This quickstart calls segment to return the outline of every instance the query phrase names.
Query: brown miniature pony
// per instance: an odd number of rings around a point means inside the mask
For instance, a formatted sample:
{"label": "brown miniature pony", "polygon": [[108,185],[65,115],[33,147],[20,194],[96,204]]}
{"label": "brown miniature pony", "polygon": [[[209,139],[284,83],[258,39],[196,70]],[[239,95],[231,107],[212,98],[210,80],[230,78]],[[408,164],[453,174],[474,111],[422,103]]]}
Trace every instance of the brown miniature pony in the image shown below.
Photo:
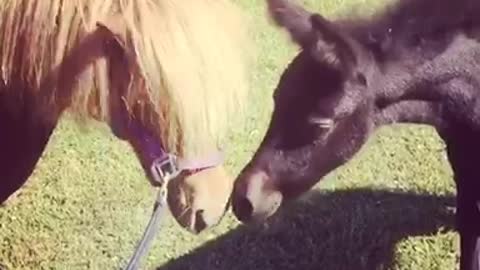
{"label": "brown miniature pony", "polygon": [[117,137],[130,143],[151,182],[155,184],[150,168],[153,161],[160,157],[175,158],[183,167],[183,173],[170,183],[168,200],[171,211],[178,222],[191,231],[198,232],[217,223],[224,213],[232,187],[232,180],[225,171],[218,153],[224,136],[233,115],[237,115],[247,95],[245,60],[248,47],[244,22],[238,9],[227,0],[64,0],[39,1],[4,0],[0,2],[0,136],[0,202],[4,202],[25,183],[31,174],[63,112],[68,111],[84,124],[91,119],[106,122]]}

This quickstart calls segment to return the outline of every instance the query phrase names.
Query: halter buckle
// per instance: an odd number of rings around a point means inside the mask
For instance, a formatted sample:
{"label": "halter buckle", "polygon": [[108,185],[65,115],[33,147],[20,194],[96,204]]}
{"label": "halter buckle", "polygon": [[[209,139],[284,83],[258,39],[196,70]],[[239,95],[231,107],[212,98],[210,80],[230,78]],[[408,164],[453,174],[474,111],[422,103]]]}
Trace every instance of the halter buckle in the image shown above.
{"label": "halter buckle", "polygon": [[164,186],[169,181],[174,178],[178,176],[182,171],[179,169],[176,156],[171,154],[167,154],[167,157],[159,158],[155,159],[152,164],[151,168],[151,172],[155,182],[157,182],[160,186]]}

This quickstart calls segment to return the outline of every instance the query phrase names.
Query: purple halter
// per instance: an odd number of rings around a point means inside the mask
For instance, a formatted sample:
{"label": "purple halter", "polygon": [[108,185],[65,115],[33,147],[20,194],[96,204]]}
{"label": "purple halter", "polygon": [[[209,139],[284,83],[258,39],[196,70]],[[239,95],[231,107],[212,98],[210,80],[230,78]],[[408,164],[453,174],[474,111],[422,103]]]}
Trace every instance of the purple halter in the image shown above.
{"label": "purple halter", "polygon": [[152,134],[137,121],[133,119],[128,122],[128,128],[132,133],[140,142],[140,146],[144,152],[148,155],[149,160],[151,161],[150,168],[155,184],[160,187],[154,206],[154,210],[140,242],[138,244],[127,266],[126,270],[132,270],[137,269],[141,258],[148,250],[151,243],[157,231],[156,229],[165,210],[166,206],[167,188],[168,181],[176,177],[181,173],[191,175],[205,169],[217,166],[223,163],[224,157],[222,152],[216,152],[211,155],[201,159],[187,160],[179,158],[177,156],[167,152],[161,143],[158,142]]}
{"label": "purple halter", "polygon": [[152,175],[155,181],[160,185],[164,184],[167,181],[176,177],[181,173],[191,175],[203,170],[221,165],[224,161],[224,154],[221,152],[215,152],[208,156],[197,159],[182,159],[173,154],[167,152],[161,143],[158,142],[152,134],[136,121],[134,120],[129,121],[129,128],[135,137],[139,139],[141,143],[140,147],[144,150],[152,161],[150,167]]}

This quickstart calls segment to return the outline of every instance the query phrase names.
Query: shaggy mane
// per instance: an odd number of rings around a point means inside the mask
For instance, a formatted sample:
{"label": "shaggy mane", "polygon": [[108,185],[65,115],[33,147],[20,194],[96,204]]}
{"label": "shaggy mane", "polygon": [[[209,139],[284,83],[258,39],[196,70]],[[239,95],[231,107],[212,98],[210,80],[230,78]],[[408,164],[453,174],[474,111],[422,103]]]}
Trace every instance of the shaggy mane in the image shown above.
{"label": "shaggy mane", "polygon": [[[247,36],[247,27],[238,9],[228,0],[60,0],[37,1],[5,0],[0,2],[0,72],[0,93],[46,101],[42,107],[67,107],[79,119],[93,118],[110,122],[109,108],[111,100],[109,85],[110,81],[108,71],[109,63],[105,57],[92,56],[94,50],[85,50],[85,58],[93,57],[95,61],[82,69],[74,78],[71,89],[62,89],[62,69],[52,78],[52,72],[60,67],[66,56],[92,33],[98,29],[97,24],[113,14],[119,15],[126,26],[127,42],[124,49],[132,56],[134,61],[127,64],[131,83],[125,96],[125,102],[131,110],[131,116],[137,118],[158,137],[170,151],[183,156],[201,154],[216,148],[245,102],[248,89],[246,71],[249,43]],[[12,111],[16,105],[12,104]]]}

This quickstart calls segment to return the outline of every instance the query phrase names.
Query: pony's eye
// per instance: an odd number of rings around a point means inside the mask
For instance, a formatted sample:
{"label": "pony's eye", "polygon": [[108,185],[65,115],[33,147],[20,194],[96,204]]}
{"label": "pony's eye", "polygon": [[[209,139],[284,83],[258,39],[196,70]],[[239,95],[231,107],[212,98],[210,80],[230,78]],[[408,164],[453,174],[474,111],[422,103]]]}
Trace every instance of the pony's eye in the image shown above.
{"label": "pony's eye", "polygon": [[332,128],[334,124],[334,120],[330,118],[318,117],[312,117],[309,119],[309,123],[323,129],[330,129]]}

